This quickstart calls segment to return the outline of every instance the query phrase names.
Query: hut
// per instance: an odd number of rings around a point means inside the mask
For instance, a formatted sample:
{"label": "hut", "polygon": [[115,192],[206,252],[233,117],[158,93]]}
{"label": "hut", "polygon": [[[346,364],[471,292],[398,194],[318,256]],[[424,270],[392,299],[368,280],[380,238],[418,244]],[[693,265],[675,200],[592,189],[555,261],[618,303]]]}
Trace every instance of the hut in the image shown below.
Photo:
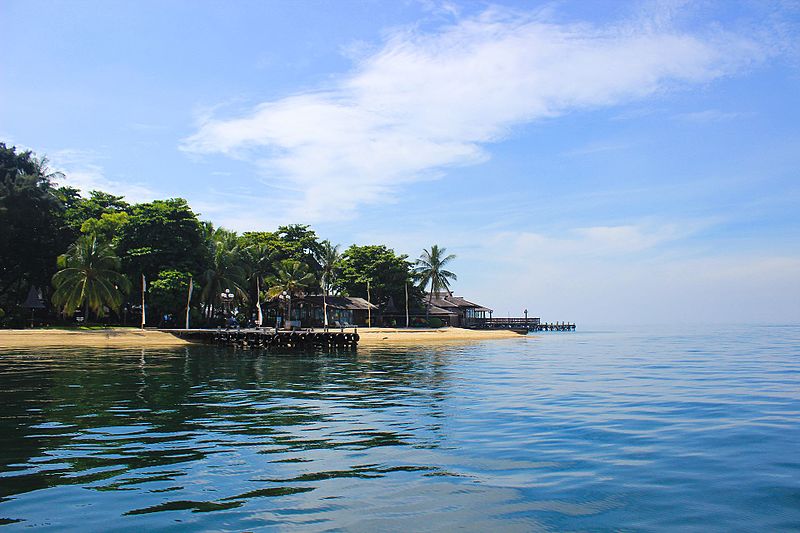
{"label": "hut", "polygon": [[[444,325],[456,327],[472,327],[480,323],[491,315],[493,310],[446,292],[435,292],[432,297],[426,297],[422,302],[422,306],[409,308],[409,319],[410,325],[427,325],[427,318],[439,318]],[[392,306],[384,312],[382,317],[384,325],[392,325],[405,326],[405,310],[400,310]]]}
{"label": "hut", "polygon": [[[328,316],[328,323],[330,327],[349,326],[367,326],[370,314],[374,323],[378,307],[362,298],[342,296],[326,296]],[[322,295],[302,295],[292,299],[291,306],[291,316],[287,319],[304,328],[324,326],[324,316],[323,312],[324,304]],[[275,320],[276,314],[283,317],[282,305],[274,301],[268,304],[265,323],[270,323]]]}

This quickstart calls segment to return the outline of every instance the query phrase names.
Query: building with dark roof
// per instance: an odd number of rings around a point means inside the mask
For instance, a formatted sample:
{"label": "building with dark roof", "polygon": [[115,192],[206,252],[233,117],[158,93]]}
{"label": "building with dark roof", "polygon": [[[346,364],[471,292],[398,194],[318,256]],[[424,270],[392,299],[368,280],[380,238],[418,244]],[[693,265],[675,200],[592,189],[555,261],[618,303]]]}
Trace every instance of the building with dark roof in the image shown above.
{"label": "building with dark roof", "polygon": [[[488,308],[447,292],[438,292],[423,299],[422,306],[409,309],[409,317],[411,325],[418,324],[424,324],[427,317],[440,319],[444,325],[456,327],[473,327],[483,320],[489,318],[493,311]],[[405,326],[405,310],[392,306],[383,313],[382,317],[384,325],[392,325]]]}

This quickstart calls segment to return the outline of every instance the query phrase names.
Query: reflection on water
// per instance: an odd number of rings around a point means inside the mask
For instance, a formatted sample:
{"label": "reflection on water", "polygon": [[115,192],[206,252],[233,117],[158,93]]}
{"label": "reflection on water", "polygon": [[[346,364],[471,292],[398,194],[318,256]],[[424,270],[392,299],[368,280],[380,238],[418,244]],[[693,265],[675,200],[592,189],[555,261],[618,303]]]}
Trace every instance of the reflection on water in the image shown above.
{"label": "reflection on water", "polygon": [[360,349],[357,354],[276,355],[194,346],[177,350],[56,350],[0,353],[0,524],[23,527],[118,529],[187,526],[206,529],[245,530],[297,527],[306,530],[348,529],[505,530],[638,528],[645,529],[797,529],[800,522],[800,328],[758,329],[743,332],[733,329],[691,333],[640,331],[563,334],[459,346]]}

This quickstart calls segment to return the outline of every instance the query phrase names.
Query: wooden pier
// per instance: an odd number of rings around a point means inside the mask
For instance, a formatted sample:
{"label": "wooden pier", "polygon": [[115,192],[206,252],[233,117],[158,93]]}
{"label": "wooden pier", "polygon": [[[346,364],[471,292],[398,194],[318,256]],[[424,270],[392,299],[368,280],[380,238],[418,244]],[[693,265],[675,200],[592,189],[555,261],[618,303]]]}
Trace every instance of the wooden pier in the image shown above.
{"label": "wooden pier", "polygon": [[230,346],[245,349],[257,349],[281,351],[333,351],[356,350],[359,338],[358,332],[304,330],[291,331],[266,328],[250,328],[246,329],[168,329],[160,330],[194,342]]}
{"label": "wooden pier", "polygon": [[526,330],[531,332],[548,331],[575,331],[577,326],[573,323],[562,322],[548,323],[542,323],[539,317],[525,318],[509,317],[507,318],[493,318],[475,319],[470,326],[475,329],[499,329]]}

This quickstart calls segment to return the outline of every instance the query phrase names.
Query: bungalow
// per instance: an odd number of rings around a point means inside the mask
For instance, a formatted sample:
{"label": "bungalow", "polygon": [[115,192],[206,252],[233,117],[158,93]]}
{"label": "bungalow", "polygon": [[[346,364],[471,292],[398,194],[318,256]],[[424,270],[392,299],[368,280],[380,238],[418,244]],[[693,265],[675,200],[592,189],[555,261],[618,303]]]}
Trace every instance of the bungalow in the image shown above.
{"label": "bungalow", "polygon": [[[329,326],[336,327],[343,325],[367,326],[368,318],[371,313],[374,320],[378,307],[362,298],[341,296],[326,296]],[[299,321],[301,327],[324,327],[323,305],[323,295],[305,295],[292,299],[291,321]],[[285,311],[274,301],[270,306],[265,323],[274,322],[277,314],[282,316]]]}
{"label": "bungalow", "polygon": [[[489,318],[493,311],[490,309],[469,301],[460,296],[455,296],[448,292],[435,292],[432,297],[424,298],[422,308],[410,308],[409,315],[411,324],[425,324],[425,317],[438,318],[446,325],[457,327],[472,327]],[[405,325],[405,312],[393,306],[383,314],[383,325]]]}
{"label": "bungalow", "polygon": [[469,327],[484,319],[489,318],[493,311],[490,309],[469,301],[459,296],[455,296],[451,293],[447,292],[438,292],[433,294],[433,297],[425,300],[425,304],[430,306],[432,316],[438,316],[433,314],[434,308],[443,310],[447,312],[447,319],[445,323],[451,326],[460,327]]}

